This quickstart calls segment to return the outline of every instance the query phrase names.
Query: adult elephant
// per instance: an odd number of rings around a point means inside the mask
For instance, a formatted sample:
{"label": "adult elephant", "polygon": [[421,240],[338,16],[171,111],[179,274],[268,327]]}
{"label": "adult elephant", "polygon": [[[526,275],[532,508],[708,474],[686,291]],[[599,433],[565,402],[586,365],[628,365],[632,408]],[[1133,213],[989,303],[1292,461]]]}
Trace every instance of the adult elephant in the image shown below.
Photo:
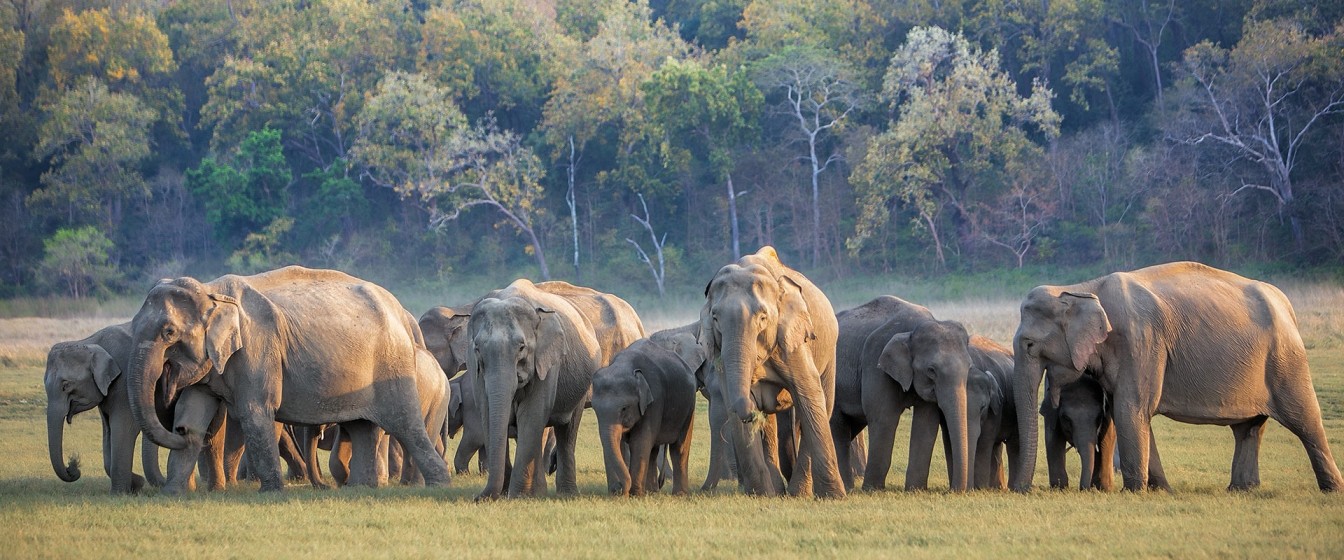
{"label": "adult elephant", "polygon": [[188,277],[162,281],[151,290],[131,324],[135,351],[129,371],[131,409],[143,431],[158,444],[177,450],[187,446],[184,438],[165,429],[155,413],[156,399],[171,401],[188,385],[203,384],[228,404],[228,413],[241,427],[252,472],[259,478],[263,492],[283,489],[275,437],[275,420],[312,425],[365,419],[382,427],[402,442],[429,484],[445,484],[449,477],[445,462],[436,452],[424,425],[416,384],[416,348],[424,343],[416,322],[386,289],[340,272],[292,266],[251,276],[227,275],[205,284]]}
{"label": "adult elephant", "polygon": [[1236,441],[1229,489],[1247,489],[1259,485],[1258,453],[1266,419],[1273,417],[1303,442],[1322,492],[1339,490],[1344,484],[1328,445],[1302,339],[1291,304],[1281,291],[1270,285],[1197,263],[1179,262],[1112,274],[1069,286],[1039,286],[1031,290],[1021,304],[1021,321],[1014,338],[1016,380],[1015,397],[1023,448],[1020,468],[1012,475],[1012,487],[1021,492],[1030,490],[1036,459],[1037,431],[1037,391],[1048,368],[1054,402],[1060,398],[1056,390],[1086,374],[1098,380],[1113,399],[1112,407],[1125,489],[1140,492],[1148,483],[1151,417],[1158,413],[1182,422],[1231,426]]}
{"label": "adult elephant", "polygon": [[835,448],[826,427],[834,402],[837,325],[833,309],[825,295],[801,274],[783,265],[773,247],[768,246],[720,269],[707,286],[699,336],[709,358],[716,363],[721,395],[731,415],[738,419],[728,430],[737,461],[740,481],[747,493],[773,495],[782,490],[770,482],[776,475],[767,471],[761,452],[760,407],[752,398],[753,387],[765,385],[767,395],[786,388],[791,395],[800,430],[798,459],[788,489],[792,495],[808,495],[814,492],[821,497],[845,497],[845,489],[838,471]]}
{"label": "adult elephant", "polygon": [[478,386],[477,399],[487,430],[488,478],[477,500],[497,499],[504,491],[510,425],[516,427],[517,455],[507,491],[509,497],[544,493],[544,477],[539,485],[535,479],[543,467],[543,434],[546,427],[554,427],[557,438],[557,491],[561,494],[577,494],[575,451],[580,419],[591,395],[590,384],[596,370],[607,365],[617,352],[645,335],[642,324],[630,305],[615,296],[561,282],[534,283],[520,278],[505,288],[490,293],[474,304],[468,325],[467,372]]}

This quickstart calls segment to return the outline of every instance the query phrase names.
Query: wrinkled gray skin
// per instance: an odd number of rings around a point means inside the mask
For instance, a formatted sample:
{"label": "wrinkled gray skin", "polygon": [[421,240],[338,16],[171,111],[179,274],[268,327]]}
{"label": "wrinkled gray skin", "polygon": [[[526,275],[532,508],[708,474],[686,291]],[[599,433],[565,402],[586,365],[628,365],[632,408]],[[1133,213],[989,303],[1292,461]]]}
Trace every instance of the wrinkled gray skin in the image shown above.
{"label": "wrinkled gray skin", "polygon": [[[1062,489],[1069,487],[1069,477],[1066,468],[1066,452],[1072,446],[1080,455],[1079,489],[1096,489],[1109,492],[1114,484],[1115,434],[1107,408],[1109,407],[1104,391],[1095,379],[1085,376],[1059,389],[1059,403],[1052,404],[1051,398],[1043,399],[1040,409],[1043,420],[1043,432],[1051,487]],[[1150,437],[1149,488],[1171,490],[1160,463],[1154,437]],[[1049,376],[1045,380],[1047,395],[1055,394]]]}
{"label": "wrinkled gray skin", "polygon": [[1023,447],[1020,468],[1013,474],[1012,487],[1018,491],[1029,491],[1034,473],[1037,441],[1037,392],[1047,368],[1054,387],[1060,388],[1086,374],[1097,379],[1113,400],[1112,414],[1126,490],[1142,491],[1148,486],[1151,417],[1159,413],[1181,422],[1231,426],[1236,441],[1229,490],[1249,489],[1259,485],[1258,456],[1266,419],[1273,417],[1298,437],[1306,449],[1320,490],[1328,492],[1344,488],[1344,481],[1330,451],[1303,344],[1291,304],[1281,291],[1270,285],[1196,263],[1178,262],[1112,274],[1070,286],[1037,286],[1021,302],[1021,321],[1014,338],[1016,373],[1015,397]]}
{"label": "wrinkled gray skin", "polygon": [[715,489],[720,480],[735,476],[736,466],[730,453],[726,448],[725,435],[721,429],[727,417],[727,411],[722,399],[713,396],[719,394],[718,383],[712,363],[706,360],[705,348],[697,340],[701,322],[697,321],[690,324],[656,332],[649,336],[650,341],[678,355],[694,373],[698,392],[708,401],[710,447],[709,468],[701,490]]}
{"label": "wrinkled gray skin", "polygon": [[[973,474],[973,447],[966,398],[967,375],[971,368],[970,337],[959,323],[937,321],[927,308],[892,296],[882,296],[836,315],[841,334],[837,343],[837,403],[829,424],[836,446],[850,443],[862,429],[868,429],[871,454],[864,475],[865,490],[884,489],[900,418],[907,408],[914,408],[905,484],[906,490],[926,490],[933,448],[940,425],[946,428],[950,487],[956,492],[970,488]],[[844,475],[850,466],[842,460],[841,470]]]}
{"label": "wrinkled gray skin", "polygon": [[764,393],[773,394],[786,389],[791,395],[800,430],[798,459],[788,488],[789,494],[805,496],[814,494],[824,498],[843,498],[846,493],[836,465],[836,453],[826,425],[834,403],[836,319],[828,298],[803,275],[783,265],[774,249],[768,246],[720,269],[706,288],[706,302],[701,311],[700,341],[720,378],[720,394],[736,422],[725,422],[738,466],[739,485],[749,494],[778,495],[782,490],[776,482],[783,477],[777,469],[767,464],[762,446],[763,411],[753,399],[753,387],[766,384]]}
{"label": "wrinkled gray skin", "polygon": [[202,384],[227,403],[229,416],[239,422],[253,473],[260,479],[262,491],[280,491],[283,487],[275,438],[275,421],[306,424],[367,420],[382,426],[402,442],[430,485],[448,483],[448,470],[425,429],[416,388],[416,348],[424,343],[417,323],[385,289],[340,272],[288,267],[251,276],[227,275],[205,284],[189,277],[162,281],[150,291],[132,322],[134,352],[128,374],[131,409],[142,430],[158,444],[177,450],[187,446],[185,438],[166,430],[154,412],[157,401],[170,402],[187,386]]}
{"label": "wrinkled gray skin", "polygon": [[[81,476],[74,460],[68,465],[62,463],[64,426],[76,415],[95,407],[99,409],[103,427],[103,464],[114,494],[137,493],[143,486],[146,479],[132,472],[133,454],[140,430],[131,411],[123,372],[128,369],[132,352],[130,322],[103,328],[83,340],[57,343],[49,351],[44,379],[48,400],[47,414],[49,447],[53,470],[62,481],[73,482]],[[190,469],[165,481],[159,470],[158,446],[146,439],[142,448],[142,460],[152,483],[172,489],[194,485]],[[183,463],[190,452],[170,452],[170,463]],[[203,425],[183,424],[183,429],[190,428],[204,432],[212,419],[206,418]],[[208,479],[222,483],[220,471],[205,470]],[[196,455],[190,454],[190,460],[194,463]],[[218,461],[216,453],[211,456]]]}
{"label": "wrinkled gray skin", "polygon": [[673,494],[686,494],[689,488],[687,468],[691,441],[696,389],[695,374],[682,358],[670,350],[647,340],[640,340],[618,353],[610,364],[595,372],[592,383],[592,406],[597,416],[599,437],[602,443],[609,491],[614,495],[639,495],[657,490],[656,478],[658,446],[668,446],[673,468]]}
{"label": "wrinkled gray skin", "polygon": [[473,376],[478,388],[477,399],[487,431],[488,478],[477,500],[497,499],[504,494],[510,425],[517,430],[517,455],[507,490],[508,497],[544,494],[543,458],[543,431],[548,425],[557,429],[557,492],[566,495],[577,494],[575,448],[582,411],[589,400],[592,375],[610,362],[615,353],[645,335],[642,324],[631,306],[615,296],[561,282],[534,283],[522,278],[503,289],[489,293],[474,305],[468,325],[467,375]]}

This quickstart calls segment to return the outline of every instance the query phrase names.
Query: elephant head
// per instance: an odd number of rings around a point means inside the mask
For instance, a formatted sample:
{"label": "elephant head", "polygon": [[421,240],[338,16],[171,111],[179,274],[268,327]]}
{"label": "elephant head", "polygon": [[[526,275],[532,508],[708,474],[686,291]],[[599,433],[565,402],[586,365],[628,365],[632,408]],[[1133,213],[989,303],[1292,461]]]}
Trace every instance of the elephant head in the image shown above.
{"label": "elephant head", "polygon": [[803,348],[812,335],[807,306],[802,294],[802,284],[771,264],[779,264],[771,248],[767,259],[757,255],[746,257],[741,261],[748,264],[729,264],[720,269],[705,290],[707,300],[701,312],[700,341],[709,359],[720,358],[719,363],[714,364],[729,410],[744,423],[756,421],[761,413],[753,402],[751,392],[752,386],[764,372],[764,362],[779,348]]}
{"label": "elephant head", "polygon": [[508,434],[516,392],[533,383],[544,382],[557,375],[567,349],[563,327],[554,310],[515,296],[502,299],[486,298],[476,304],[468,324],[469,343],[466,355],[467,375],[473,376],[486,430],[489,480],[486,489],[495,493],[503,490]]}
{"label": "elephant head", "polygon": [[466,354],[469,341],[466,332],[472,309],[471,305],[457,307],[434,307],[419,318],[419,324],[424,336],[426,347],[434,356],[445,373],[451,378],[455,376],[466,367]]}
{"label": "elephant head", "polygon": [[951,488],[956,491],[966,490],[970,481],[972,456],[970,447],[974,442],[969,439],[967,393],[968,376],[972,369],[972,360],[969,351],[969,335],[962,324],[952,321],[925,321],[910,332],[898,334],[890,338],[884,347],[876,365],[908,392],[913,390],[922,400],[937,403],[946,421],[952,453]]}
{"label": "elephant head", "polygon": [[1014,337],[1014,394],[1021,444],[1020,462],[1012,484],[1013,490],[1028,491],[1036,460],[1038,435],[1036,417],[1038,391],[1045,371],[1049,369],[1052,389],[1049,398],[1056,407],[1060,401],[1059,391],[1063,386],[1080,378],[1085,370],[1097,360],[1099,347],[1112,330],[1109,318],[1096,295],[1089,293],[1076,293],[1039,285],[1030,292],[1021,305],[1021,319]]}
{"label": "elephant head", "polygon": [[248,321],[237,298],[211,290],[193,278],[163,280],[151,290],[131,324],[133,354],[128,372],[131,409],[143,432],[155,443],[171,449],[184,449],[187,443],[186,439],[165,429],[155,412],[156,401],[166,407],[172,404],[181,390],[202,380],[213,369],[223,373],[227,361],[242,347],[242,330]]}
{"label": "elephant head", "polygon": [[47,422],[50,458],[54,472],[62,481],[71,482],[78,480],[81,476],[77,459],[71,459],[68,465],[63,463],[63,447],[64,423],[69,423],[75,415],[93,408],[102,403],[107,396],[110,386],[122,373],[121,368],[105,348],[96,344],[77,342],[63,342],[55,344],[49,351],[44,378],[44,383],[47,396]]}

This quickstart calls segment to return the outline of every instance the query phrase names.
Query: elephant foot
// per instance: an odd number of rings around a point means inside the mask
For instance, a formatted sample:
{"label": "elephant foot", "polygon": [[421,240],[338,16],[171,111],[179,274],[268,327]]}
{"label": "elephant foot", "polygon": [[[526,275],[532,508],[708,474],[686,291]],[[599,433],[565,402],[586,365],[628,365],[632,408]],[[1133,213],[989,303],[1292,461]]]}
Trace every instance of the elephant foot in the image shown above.
{"label": "elephant foot", "polygon": [[138,494],[144,487],[146,483],[146,479],[142,476],[138,474],[132,474],[130,494]]}

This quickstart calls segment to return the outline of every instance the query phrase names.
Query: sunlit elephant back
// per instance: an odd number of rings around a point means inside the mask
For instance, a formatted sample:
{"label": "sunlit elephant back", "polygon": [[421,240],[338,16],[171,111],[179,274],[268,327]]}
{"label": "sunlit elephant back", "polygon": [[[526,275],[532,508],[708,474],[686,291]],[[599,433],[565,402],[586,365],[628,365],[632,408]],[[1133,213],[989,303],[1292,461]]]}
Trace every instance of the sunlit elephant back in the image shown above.
{"label": "sunlit elephant back", "polygon": [[204,284],[190,277],[162,281],[150,291],[131,324],[135,350],[129,373],[132,411],[144,431],[157,443],[178,450],[187,444],[182,437],[167,430],[153,413],[157,399],[170,400],[184,387],[201,383],[229,403],[229,414],[241,425],[251,466],[265,491],[282,489],[278,452],[274,444],[274,421],[315,424],[364,420],[380,425],[404,444],[429,485],[448,482],[447,468],[427,434],[416,388],[416,348],[425,342],[413,318],[386,289],[337,271],[288,267],[251,276],[228,275]]}

